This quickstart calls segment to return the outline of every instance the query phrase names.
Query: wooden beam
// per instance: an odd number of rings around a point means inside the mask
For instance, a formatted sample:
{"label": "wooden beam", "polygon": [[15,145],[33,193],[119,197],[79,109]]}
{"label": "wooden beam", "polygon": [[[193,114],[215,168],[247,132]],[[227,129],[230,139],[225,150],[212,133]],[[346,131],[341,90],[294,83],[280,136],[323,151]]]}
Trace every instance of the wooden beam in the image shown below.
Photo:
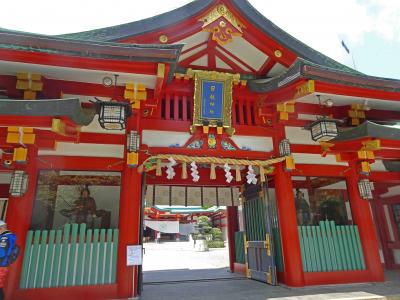
{"label": "wooden beam", "polygon": [[[249,70],[245,70],[236,63],[233,61],[228,57],[219,52],[215,51],[215,55],[219,58],[230,67],[231,67],[233,72],[242,73],[249,73]],[[251,70],[250,71],[251,73]]]}
{"label": "wooden beam", "polygon": [[228,59],[230,55],[233,58],[241,64],[247,68],[252,72],[255,73],[257,72],[254,68],[249,65],[244,61],[232,53],[228,51],[222,47],[221,46],[217,46],[216,48],[221,51],[225,54],[226,54]]}
{"label": "wooden beam", "polygon": [[368,98],[385,100],[400,101],[400,93],[398,92],[370,89],[359,87],[350,86],[339,84],[330,83],[319,81],[315,81],[315,90],[316,92],[342,95]]}
{"label": "wooden beam", "polygon": [[268,57],[266,61],[264,63],[259,69],[257,72],[258,75],[267,75],[269,72],[274,66],[277,62],[273,59],[270,57]]}
{"label": "wooden beam", "polygon": [[179,65],[183,66],[187,66],[191,64],[194,61],[208,54],[208,49],[206,48],[186,58],[179,62]]}
{"label": "wooden beam", "polygon": [[208,41],[203,41],[205,42],[202,42],[187,49],[185,49],[185,50],[181,52],[181,55],[188,53],[204,45],[207,45],[208,43]]}
{"label": "wooden beam", "polygon": [[125,161],[119,158],[103,157],[93,157],[71,156],[37,156],[38,165],[38,169],[50,169],[73,170],[87,170],[110,171],[121,171],[125,165]]}
{"label": "wooden beam", "polygon": [[272,152],[251,151],[241,150],[234,150],[236,151],[228,150],[197,149],[181,148],[159,147],[149,147],[147,151],[149,155],[166,154],[174,154],[194,156],[212,156],[224,158],[246,159],[253,160],[266,160],[271,158]]}
{"label": "wooden beam", "polygon": [[106,71],[113,72],[121,72],[135,74],[155,75],[157,68],[157,62],[125,61],[106,59],[100,59],[61,55],[55,54],[32,52],[26,51],[8,50],[0,49],[0,54],[1,60],[8,61],[26,63],[41,65],[55,66],[82,69]]}
{"label": "wooden beam", "polygon": [[350,167],[344,166],[330,165],[308,164],[296,164],[296,169],[291,171],[291,175],[294,176],[345,176],[346,172],[349,168]]}
{"label": "wooden beam", "polygon": [[382,172],[374,171],[372,172],[371,172],[368,178],[371,181],[380,183],[391,184],[400,184],[400,172]]}
{"label": "wooden beam", "polygon": [[[182,179],[181,176],[182,169],[180,163],[173,168],[176,174],[174,178],[170,180],[166,178],[165,168],[162,169],[162,176],[156,176],[154,171],[148,172],[146,176],[146,184],[157,185],[172,185],[177,186],[181,185],[190,186],[239,186],[243,183],[241,182],[237,182],[234,180],[230,183],[226,183],[225,173],[222,168],[216,168],[216,179],[211,181],[210,176],[210,169],[198,168],[200,179],[198,182],[193,182],[192,178],[190,175],[190,167],[191,166],[187,165],[188,177],[187,179]],[[232,173],[234,177],[234,169]]]}
{"label": "wooden beam", "polygon": [[159,63],[157,67],[157,73],[156,84],[154,90],[154,98],[157,104],[161,96],[161,94],[166,83],[169,72],[169,65],[164,65],[166,64]]}

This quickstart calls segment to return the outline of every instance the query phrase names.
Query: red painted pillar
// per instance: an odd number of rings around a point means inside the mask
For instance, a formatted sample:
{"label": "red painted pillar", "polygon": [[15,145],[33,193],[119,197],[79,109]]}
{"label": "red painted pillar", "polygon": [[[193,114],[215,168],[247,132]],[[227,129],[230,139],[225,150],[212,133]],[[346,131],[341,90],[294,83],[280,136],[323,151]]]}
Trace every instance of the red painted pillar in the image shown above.
{"label": "red painted pillar", "polygon": [[11,265],[5,288],[6,299],[12,299],[12,296],[15,290],[19,288],[19,284],[22,267],[24,252],[24,248],[26,240],[26,236],[30,226],[36,191],[37,179],[38,172],[37,167],[37,148],[33,147],[29,147],[28,154],[28,161],[26,165],[19,169],[25,170],[28,175],[28,186],[27,191],[23,197],[15,197],[9,196],[6,221],[10,230],[16,234],[17,238],[16,242],[20,247],[21,251],[17,260]]}
{"label": "red painted pillar", "polygon": [[119,238],[118,251],[117,274],[118,296],[122,298],[128,298],[136,296],[137,272],[137,266],[126,266],[126,250],[128,245],[134,245],[139,244],[140,213],[141,207],[141,174],[137,173],[137,168],[131,168],[125,167],[122,174],[119,223]]}
{"label": "red painted pillar", "polygon": [[[119,221],[119,239],[118,250],[117,273],[117,278],[118,298],[126,298],[135,297],[137,294],[138,272],[137,266],[126,266],[126,254],[128,245],[135,245],[139,244],[140,219],[142,194],[142,174],[138,174],[137,167],[131,168],[126,165],[126,157],[124,163],[125,166],[122,172]],[[128,122],[127,133],[134,127],[132,117]]]}
{"label": "red painted pillar", "polygon": [[237,209],[237,206],[227,206],[227,225],[228,235],[227,233],[229,252],[229,263],[230,271],[234,273],[235,251],[235,243],[234,236],[236,231],[238,231]]}
{"label": "red painted pillar", "polygon": [[380,196],[388,191],[388,188],[382,189],[378,189],[375,184],[375,189],[373,192],[374,198],[371,202],[371,206],[375,212],[375,220],[376,229],[379,235],[378,238],[380,238],[382,252],[384,257],[384,265],[385,269],[393,269],[395,264],[392,250],[387,246],[390,242],[388,238],[389,234],[388,229],[386,225],[386,217],[384,213],[383,205],[382,200]]}
{"label": "red painted pillar", "polygon": [[373,222],[369,201],[361,198],[359,194],[358,187],[359,174],[355,163],[350,163],[350,169],[347,174],[347,188],[349,193],[350,203],[352,211],[352,215],[354,222],[358,227],[359,233],[364,255],[366,266],[369,271],[371,281],[384,281],[384,275],[382,265],[380,261],[378,240],[377,239],[376,229]]}
{"label": "red painted pillar", "polygon": [[289,286],[298,286],[296,287],[304,286],[304,276],[301,255],[300,243],[299,241],[297,224],[295,202],[293,192],[293,188],[290,173],[284,171],[282,163],[276,166],[275,184],[277,203],[279,222],[282,248],[284,263],[284,273],[285,283]]}

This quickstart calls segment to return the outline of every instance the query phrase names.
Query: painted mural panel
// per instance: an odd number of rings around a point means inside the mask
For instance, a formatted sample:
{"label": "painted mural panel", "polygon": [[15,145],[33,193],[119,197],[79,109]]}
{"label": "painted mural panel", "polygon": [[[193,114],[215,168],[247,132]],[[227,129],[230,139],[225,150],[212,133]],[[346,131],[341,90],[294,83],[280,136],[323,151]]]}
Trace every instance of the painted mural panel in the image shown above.
{"label": "painted mural panel", "polygon": [[120,184],[120,173],[112,172],[68,171],[61,171],[47,170],[39,172],[36,196],[31,224],[31,229],[58,229],[69,223],[86,224],[88,228],[117,228],[119,216]]}
{"label": "painted mural panel", "polygon": [[293,178],[294,187],[294,194],[298,225],[318,225],[320,221],[333,221],[338,225],[343,225],[352,224],[351,210],[350,208],[345,180],[341,178],[327,177],[309,177],[297,176]]}

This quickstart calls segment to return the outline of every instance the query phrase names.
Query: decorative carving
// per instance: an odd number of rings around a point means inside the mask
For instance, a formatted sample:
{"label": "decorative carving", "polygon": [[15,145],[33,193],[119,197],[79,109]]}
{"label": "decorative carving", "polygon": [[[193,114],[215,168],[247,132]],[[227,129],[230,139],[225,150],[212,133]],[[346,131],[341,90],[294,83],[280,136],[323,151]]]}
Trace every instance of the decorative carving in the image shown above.
{"label": "decorative carving", "polygon": [[168,38],[167,35],[164,34],[159,36],[159,41],[162,43],[167,43],[168,42]]}
{"label": "decorative carving", "polygon": [[17,78],[16,89],[21,90],[23,90],[24,94],[24,96],[23,96],[25,100],[32,100],[36,99],[37,93],[38,92],[42,91],[43,87],[42,77],[40,74],[26,73],[17,73]]}
{"label": "decorative carving", "polygon": [[140,83],[126,83],[125,85],[124,98],[130,101],[130,102],[132,109],[140,109],[140,107],[141,101],[145,101],[147,98],[147,91],[145,85]]}
{"label": "decorative carving", "polygon": [[366,110],[364,105],[360,104],[351,104],[351,108],[348,112],[348,115],[351,119],[351,125],[357,126],[366,118],[365,111]]}
{"label": "decorative carving", "polygon": [[187,148],[194,149],[201,149],[203,145],[203,140],[199,139],[200,140],[195,140],[190,143],[187,147]]}
{"label": "decorative carving", "polygon": [[225,140],[222,140],[221,143],[222,148],[225,150],[236,150],[236,149],[232,144]]}
{"label": "decorative carving", "polygon": [[315,84],[314,80],[308,80],[308,81],[296,87],[296,91],[293,97],[293,99],[297,99],[311,94],[315,92]]}
{"label": "decorative carving", "polygon": [[283,54],[282,53],[279,49],[275,50],[274,53],[275,57],[280,58],[281,58]]}
{"label": "decorative carving", "polygon": [[234,15],[224,4],[220,4],[211,11],[206,15],[199,20],[204,23],[202,27],[204,31],[210,32],[212,35],[212,40],[216,41],[221,46],[226,44],[232,41],[234,36],[242,36],[243,31],[241,30],[245,27]]}
{"label": "decorative carving", "polygon": [[209,134],[208,137],[208,148],[211,149],[216,149],[216,147],[217,143],[216,138],[214,134]]}

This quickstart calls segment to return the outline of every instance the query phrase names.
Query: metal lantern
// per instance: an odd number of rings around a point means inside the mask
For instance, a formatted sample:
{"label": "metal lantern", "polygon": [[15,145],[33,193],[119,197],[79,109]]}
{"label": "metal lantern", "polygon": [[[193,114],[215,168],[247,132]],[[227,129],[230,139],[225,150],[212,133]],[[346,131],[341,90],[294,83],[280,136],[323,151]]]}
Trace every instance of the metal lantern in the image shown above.
{"label": "metal lantern", "polygon": [[337,121],[329,119],[323,118],[313,122],[310,126],[311,136],[314,141],[328,141],[333,139],[338,136],[338,131],[336,123],[336,122]]}
{"label": "metal lantern", "polygon": [[114,102],[100,102],[99,105],[100,106],[98,119],[101,127],[108,130],[120,130],[125,128],[127,118],[131,115],[131,109],[128,103]]}
{"label": "metal lantern", "polygon": [[279,152],[280,156],[290,156],[291,154],[291,148],[290,143],[288,139],[283,139],[279,144]]}
{"label": "metal lantern", "polygon": [[27,189],[28,181],[28,176],[25,172],[20,170],[16,170],[12,175],[9,192],[10,195],[15,197],[19,197],[24,195]]}
{"label": "metal lantern", "polygon": [[127,137],[127,151],[130,152],[136,152],[139,150],[140,146],[140,136],[136,130],[131,130]]}
{"label": "metal lantern", "polygon": [[363,179],[358,182],[358,186],[360,197],[364,199],[373,199],[371,183],[368,179]]}

